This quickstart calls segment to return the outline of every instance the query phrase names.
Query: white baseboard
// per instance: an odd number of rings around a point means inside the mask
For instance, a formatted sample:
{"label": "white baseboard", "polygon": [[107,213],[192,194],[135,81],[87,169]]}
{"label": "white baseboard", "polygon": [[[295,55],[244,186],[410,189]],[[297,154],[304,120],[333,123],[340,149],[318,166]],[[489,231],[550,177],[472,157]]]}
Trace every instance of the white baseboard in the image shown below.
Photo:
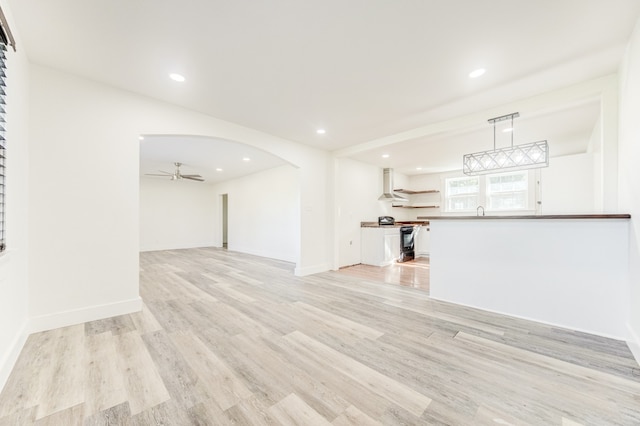
{"label": "white baseboard", "polygon": [[26,341],[28,337],[27,328],[27,322],[25,322],[14,338],[10,345],[2,355],[2,359],[0,359],[0,392],[3,389]]}
{"label": "white baseboard", "polygon": [[167,244],[162,244],[147,246],[141,246],[139,250],[140,252],[159,251],[181,249],[199,248],[212,247],[220,247],[213,242],[202,242],[200,243],[189,243]]}
{"label": "white baseboard", "polygon": [[316,265],[303,267],[301,268],[296,266],[294,273],[297,276],[306,276],[318,273],[325,272],[330,270],[330,266],[327,262],[322,264]]}
{"label": "white baseboard", "polygon": [[635,331],[632,327],[631,324],[627,324],[628,335],[627,340],[627,344],[635,359],[639,366],[640,364],[640,334]]}
{"label": "white baseboard", "polygon": [[562,328],[579,332],[598,336],[620,341],[625,341],[624,332],[618,334],[614,333],[609,333],[598,330],[593,330],[574,326],[566,324],[543,320],[543,319],[520,315],[502,311],[459,302],[437,297],[430,295],[429,298],[440,301],[456,305],[465,306],[476,309],[501,315],[524,320],[555,327]]}
{"label": "white baseboard", "polygon": [[229,245],[228,250],[231,251],[241,253],[272,259],[280,260],[293,263],[296,262],[296,255],[289,252],[277,252],[265,250],[257,250],[251,247],[245,247],[234,245]]}
{"label": "white baseboard", "polygon": [[131,313],[140,311],[142,308],[142,299],[139,297],[136,298],[103,305],[97,305],[78,309],[59,312],[33,317],[29,320],[29,332],[33,333],[82,323]]}

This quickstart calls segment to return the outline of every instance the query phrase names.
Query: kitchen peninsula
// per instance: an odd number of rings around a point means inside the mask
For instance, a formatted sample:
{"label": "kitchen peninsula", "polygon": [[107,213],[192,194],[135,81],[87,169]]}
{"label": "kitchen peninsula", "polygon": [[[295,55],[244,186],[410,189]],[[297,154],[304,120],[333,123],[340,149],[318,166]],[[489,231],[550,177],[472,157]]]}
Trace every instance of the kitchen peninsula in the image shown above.
{"label": "kitchen peninsula", "polygon": [[428,220],[430,224],[430,297],[437,299],[619,339],[625,338],[627,331],[629,286],[627,273],[629,242],[629,214],[594,215],[484,216],[419,216],[417,220]]}

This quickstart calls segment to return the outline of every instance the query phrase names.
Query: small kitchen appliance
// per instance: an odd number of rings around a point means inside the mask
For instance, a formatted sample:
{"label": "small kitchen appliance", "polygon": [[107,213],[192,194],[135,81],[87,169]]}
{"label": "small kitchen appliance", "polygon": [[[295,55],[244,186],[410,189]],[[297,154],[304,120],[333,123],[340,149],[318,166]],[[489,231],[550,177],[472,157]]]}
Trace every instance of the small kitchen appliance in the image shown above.
{"label": "small kitchen appliance", "polygon": [[384,226],[395,225],[395,220],[393,217],[389,216],[379,216],[378,221],[378,225],[380,226]]}

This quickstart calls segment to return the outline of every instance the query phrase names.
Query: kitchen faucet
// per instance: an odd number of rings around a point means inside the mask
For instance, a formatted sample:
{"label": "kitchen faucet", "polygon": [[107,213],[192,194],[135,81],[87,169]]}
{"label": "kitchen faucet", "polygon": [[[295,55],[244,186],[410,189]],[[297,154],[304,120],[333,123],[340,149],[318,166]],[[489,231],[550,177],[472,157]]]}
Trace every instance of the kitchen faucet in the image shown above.
{"label": "kitchen faucet", "polygon": [[482,206],[478,206],[477,209],[477,216],[480,216],[480,214],[479,210],[482,209],[482,216],[486,216],[485,215],[484,207]]}

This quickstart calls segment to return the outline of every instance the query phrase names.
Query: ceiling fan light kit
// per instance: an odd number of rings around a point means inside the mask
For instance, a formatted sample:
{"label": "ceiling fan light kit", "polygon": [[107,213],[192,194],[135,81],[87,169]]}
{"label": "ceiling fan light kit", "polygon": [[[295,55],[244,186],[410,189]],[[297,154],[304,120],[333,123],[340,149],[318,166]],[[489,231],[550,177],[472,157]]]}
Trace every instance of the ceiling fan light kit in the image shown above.
{"label": "ceiling fan light kit", "polygon": [[161,174],[144,174],[150,176],[156,176],[169,177],[173,181],[184,179],[203,182],[204,180],[201,175],[195,174],[180,174],[180,168],[183,164],[179,162],[175,162],[174,164],[176,168],[175,172],[171,173],[160,170]]}
{"label": "ceiling fan light kit", "polygon": [[[467,175],[478,175],[498,172],[504,170],[521,170],[547,167],[549,164],[549,148],[546,140],[513,146],[513,119],[519,117],[519,112],[493,118],[487,121],[493,125],[494,135],[494,149],[475,153],[467,154],[463,156],[463,172]],[[511,119],[510,133],[511,131],[511,146],[509,147],[496,149],[496,122],[504,121]]]}

